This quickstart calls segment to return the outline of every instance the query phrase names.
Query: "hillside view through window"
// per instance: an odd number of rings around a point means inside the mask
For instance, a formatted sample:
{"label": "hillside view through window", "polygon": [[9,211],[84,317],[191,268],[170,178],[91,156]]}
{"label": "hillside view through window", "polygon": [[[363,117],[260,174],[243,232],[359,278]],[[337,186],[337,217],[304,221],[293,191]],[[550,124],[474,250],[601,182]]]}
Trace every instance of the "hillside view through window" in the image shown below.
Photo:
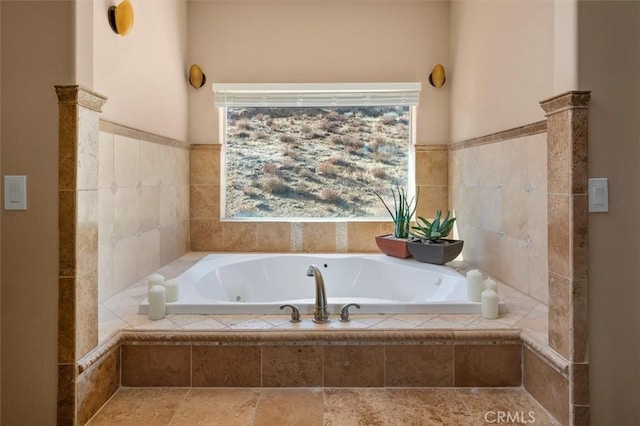
{"label": "hillside view through window", "polygon": [[410,140],[410,107],[361,106],[332,108],[304,107],[247,107],[226,109],[225,185],[225,217],[230,218],[388,218],[388,214],[372,191],[389,194],[392,186],[408,187],[408,160]]}

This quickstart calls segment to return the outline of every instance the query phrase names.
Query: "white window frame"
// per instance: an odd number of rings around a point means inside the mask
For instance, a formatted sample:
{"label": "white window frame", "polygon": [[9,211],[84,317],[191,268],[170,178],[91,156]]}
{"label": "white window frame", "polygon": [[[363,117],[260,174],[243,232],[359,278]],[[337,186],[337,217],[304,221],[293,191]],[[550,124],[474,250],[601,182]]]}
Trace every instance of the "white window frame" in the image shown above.
{"label": "white window frame", "polygon": [[421,82],[405,82],[403,83],[214,83],[211,88],[215,95],[215,105],[219,110],[219,134],[222,142],[220,172],[220,221],[272,222],[376,222],[382,218],[334,217],[289,217],[285,218],[271,217],[226,217],[226,159],[227,107],[315,107],[319,106],[332,107],[365,106],[408,106],[410,115],[409,137],[407,158],[408,192],[410,197],[415,196],[415,142],[417,110],[421,88]]}

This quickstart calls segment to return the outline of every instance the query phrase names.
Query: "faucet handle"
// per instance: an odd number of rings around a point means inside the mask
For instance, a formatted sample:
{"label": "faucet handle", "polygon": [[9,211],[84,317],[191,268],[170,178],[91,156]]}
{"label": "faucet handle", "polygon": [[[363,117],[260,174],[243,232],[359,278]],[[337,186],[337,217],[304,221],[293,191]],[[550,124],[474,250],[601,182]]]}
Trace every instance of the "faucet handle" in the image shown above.
{"label": "faucet handle", "polygon": [[280,306],[280,310],[282,310],[286,308],[291,308],[291,317],[290,322],[294,323],[298,323],[301,322],[299,309],[294,305],[289,304],[285,304],[285,305]]}
{"label": "faucet handle", "polygon": [[343,322],[350,322],[349,315],[349,308],[353,306],[354,307],[358,309],[362,308],[359,304],[355,303],[350,303],[345,305],[341,308],[340,321]]}

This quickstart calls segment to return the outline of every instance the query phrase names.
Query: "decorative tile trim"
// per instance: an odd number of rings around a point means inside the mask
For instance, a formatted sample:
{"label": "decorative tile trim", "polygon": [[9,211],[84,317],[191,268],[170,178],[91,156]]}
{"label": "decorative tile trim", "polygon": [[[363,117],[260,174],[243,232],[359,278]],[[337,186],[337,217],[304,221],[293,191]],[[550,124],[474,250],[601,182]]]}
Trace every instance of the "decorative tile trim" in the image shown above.
{"label": "decorative tile trim", "polygon": [[540,342],[526,332],[522,332],[520,337],[525,346],[537,355],[546,363],[565,377],[569,378],[570,363],[563,357],[553,350],[547,345]]}
{"label": "decorative tile trim", "polygon": [[206,345],[245,345],[300,344],[331,345],[349,344],[354,345],[389,344],[426,345],[447,343],[457,345],[481,344],[502,345],[520,344],[520,330],[376,330],[333,330],[255,331],[231,330],[227,331],[152,331],[121,330],[76,363],[81,374],[119,345],[187,345],[191,344]]}
{"label": "decorative tile trim", "polygon": [[56,85],[55,88],[58,98],[59,105],[79,105],[98,112],[102,112],[102,107],[106,102],[108,98],[106,96],[77,85]]}
{"label": "decorative tile trim", "polygon": [[449,149],[449,145],[443,144],[434,145],[430,145],[414,144],[413,148],[415,152],[419,152],[440,151],[446,151]]}
{"label": "decorative tile trim", "polygon": [[222,151],[222,144],[191,144],[190,147],[191,150],[212,150],[218,152]]}
{"label": "decorative tile trim", "polygon": [[510,129],[479,137],[453,143],[449,145],[450,151],[469,148],[487,144],[500,142],[547,132],[547,124],[546,120],[528,124]]}
{"label": "decorative tile trim", "polygon": [[547,116],[571,109],[579,109],[588,108],[590,99],[590,91],[567,91],[539,102]]}
{"label": "decorative tile trim", "polygon": [[158,144],[182,149],[189,150],[191,146],[189,143],[166,137],[147,132],[109,121],[108,120],[100,119],[100,130],[105,132],[119,135]]}

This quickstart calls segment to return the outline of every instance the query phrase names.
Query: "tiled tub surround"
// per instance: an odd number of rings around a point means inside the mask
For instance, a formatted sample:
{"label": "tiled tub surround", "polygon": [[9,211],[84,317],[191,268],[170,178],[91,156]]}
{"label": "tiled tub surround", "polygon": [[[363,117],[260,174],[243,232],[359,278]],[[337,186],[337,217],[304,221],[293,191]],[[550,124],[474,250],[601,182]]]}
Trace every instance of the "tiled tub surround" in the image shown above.
{"label": "tiled tub surround", "polygon": [[[459,238],[465,240],[463,255],[465,260],[494,275],[521,291],[544,303],[548,303],[547,226],[547,166],[546,133],[524,134],[512,131],[506,134],[507,139],[471,141],[467,143],[454,145],[450,154],[450,186],[451,206],[457,217],[457,233]],[[537,132],[545,130],[544,126],[526,126],[521,132]]]}
{"label": "tiled tub surround", "polygon": [[187,144],[134,130],[102,120],[99,141],[99,179],[98,200],[100,216],[99,225],[99,293],[99,299],[104,300],[188,251],[189,243],[189,149]]}
{"label": "tiled tub surround", "polygon": [[97,259],[98,245],[98,117],[106,100],[104,96],[77,86],[56,86],[59,114],[58,155],[58,217],[59,259],[58,318],[58,393],[57,400],[59,424],[72,423],[77,415],[77,362],[98,344],[98,302],[97,297],[98,263]]}
{"label": "tiled tub surround", "polygon": [[[263,220],[221,221],[220,192],[221,155],[222,145],[191,145],[190,190],[190,228],[191,250],[202,251],[241,252],[314,252],[318,253],[379,252],[374,239],[376,235],[391,233],[393,229],[392,222],[352,221],[348,222],[276,221]],[[423,216],[432,216],[438,208],[446,211],[448,203],[448,147],[444,145],[415,145],[415,173],[416,185],[420,194],[417,213]]]}
{"label": "tiled tub surround", "polygon": [[[141,373],[146,368],[162,372],[155,386],[269,386],[275,386],[279,377],[296,377],[300,386],[497,386],[510,380],[513,386],[523,386],[537,398],[548,403],[547,409],[564,424],[568,424],[568,380],[568,364],[547,346],[547,306],[499,282],[499,291],[509,310],[497,320],[486,320],[477,315],[359,315],[354,312],[351,323],[342,323],[335,318],[327,325],[314,324],[307,314],[299,324],[289,323],[287,315],[170,315],[160,321],[150,321],[147,316],[137,314],[137,304],[146,294],[146,280],[141,281],[102,303],[100,313],[101,347],[85,358],[80,366],[84,379],[86,415],[106,401],[105,387],[114,392],[120,382],[123,386],[146,386],[140,380],[156,380],[154,372]],[[167,277],[176,277],[207,253],[192,252],[158,270]],[[274,368],[310,368],[307,372],[279,375],[263,370],[265,363],[273,362]],[[522,374],[515,385],[514,372],[491,364],[493,359],[512,363]],[[175,362],[161,366],[147,363],[151,359],[183,359],[183,365],[177,369]],[[330,375],[326,363],[343,362],[341,373]],[[490,371],[498,374],[499,380],[475,372]],[[455,269],[465,273],[467,265],[453,262]],[[351,376],[345,375],[345,364],[350,364]],[[234,368],[241,358],[243,369]],[[547,400],[549,390],[555,397]],[[401,372],[410,365],[414,370]],[[278,365],[278,359],[289,360]],[[362,365],[364,370],[356,369],[355,365]],[[284,382],[279,386],[295,386]],[[307,361],[300,365],[302,355]],[[171,370],[170,377],[162,376]]]}

